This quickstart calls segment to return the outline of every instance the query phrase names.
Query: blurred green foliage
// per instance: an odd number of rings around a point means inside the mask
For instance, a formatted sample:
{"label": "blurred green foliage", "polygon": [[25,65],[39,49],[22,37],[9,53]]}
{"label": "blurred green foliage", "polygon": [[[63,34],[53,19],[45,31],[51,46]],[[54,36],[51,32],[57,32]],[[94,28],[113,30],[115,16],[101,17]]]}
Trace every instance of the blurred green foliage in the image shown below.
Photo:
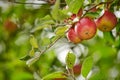
{"label": "blurred green foliage", "polygon": [[[83,2],[85,1],[83,0],[79,3],[78,0],[56,0],[56,4],[45,3],[47,4],[40,4],[39,8],[35,8],[32,6],[36,4],[23,4],[11,2],[7,2],[1,1],[0,6],[0,80],[41,80],[45,76],[50,75],[54,72],[59,71],[66,73],[67,73],[66,66],[66,64],[60,61],[58,57],[61,51],[59,51],[59,53],[56,53],[57,48],[60,48],[66,46],[64,43],[65,43],[69,46],[69,50],[71,50],[74,52],[74,47],[79,47],[79,52],[80,50],[81,55],[76,57],[78,61],[78,62],[86,64],[83,66],[85,72],[83,72],[86,78],[89,71],[84,68],[89,68],[91,69],[91,74],[89,78],[89,80],[119,80],[120,78],[120,20],[118,17],[118,23],[116,26],[115,31],[107,32],[105,33],[98,30],[98,31],[95,37],[89,40],[81,42],[80,45],[84,46],[83,47],[82,49],[78,44],[74,44],[68,41],[66,42],[67,39],[65,35],[66,35],[66,31],[68,28],[65,23],[64,20],[69,17],[67,14],[70,11],[74,13],[78,12],[79,8],[85,8],[85,7],[89,8],[91,3],[97,4],[101,2],[101,0],[88,0],[88,4]],[[4,23],[7,19],[9,19],[15,23],[17,24],[18,29],[13,33],[8,32],[5,28]],[[110,8],[111,11],[116,11],[120,10],[120,3],[117,2],[120,0],[114,0]],[[104,6],[100,6],[99,12],[92,14],[93,13],[86,14],[93,17],[94,18],[98,17],[100,13]],[[93,61],[91,61],[91,63],[87,63],[86,59],[90,57],[91,56],[93,57]],[[72,9],[65,10],[64,8],[67,4]],[[8,7],[2,7],[1,4],[7,4]],[[21,3],[26,3],[26,0],[21,0]],[[54,75],[60,77],[62,73],[58,73],[60,74]],[[63,43],[58,42],[63,39]],[[40,52],[37,55],[36,52]],[[86,65],[90,64],[90,68],[89,66]],[[109,0],[105,0],[103,1],[107,1]],[[32,34],[32,38],[31,40],[31,36]],[[10,24],[9,27],[11,26]],[[61,45],[63,46],[58,46]],[[29,67],[27,66],[30,65]]]}

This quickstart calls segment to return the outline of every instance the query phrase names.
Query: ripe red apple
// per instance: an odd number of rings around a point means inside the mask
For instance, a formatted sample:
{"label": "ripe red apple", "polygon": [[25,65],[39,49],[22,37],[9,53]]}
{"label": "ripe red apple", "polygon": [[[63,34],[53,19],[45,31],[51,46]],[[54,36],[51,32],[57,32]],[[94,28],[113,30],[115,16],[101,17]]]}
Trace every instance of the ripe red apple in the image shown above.
{"label": "ripe red apple", "polygon": [[78,36],[80,39],[86,40],[90,39],[95,36],[95,34],[97,30],[97,28],[95,22],[91,19],[87,17],[83,17],[85,18],[81,18],[77,23],[75,26],[75,32]]}
{"label": "ripe red apple", "polygon": [[9,19],[8,19],[4,22],[3,26],[4,25],[5,30],[11,33],[15,32],[16,31],[18,27],[17,26],[14,22]]}
{"label": "ripe red apple", "polygon": [[67,37],[70,42],[76,43],[80,43],[82,40],[79,38],[75,32],[74,27],[72,27],[68,30],[67,35]]}
{"label": "ripe red apple", "polygon": [[104,31],[110,31],[114,28],[117,23],[117,19],[115,15],[113,15],[115,14],[107,10],[105,10],[104,14],[99,18],[97,19],[96,24],[99,30]]}
{"label": "ripe red apple", "polygon": [[73,68],[74,75],[77,75],[75,76],[80,75],[81,71],[81,69],[82,65],[80,64],[76,64]]}

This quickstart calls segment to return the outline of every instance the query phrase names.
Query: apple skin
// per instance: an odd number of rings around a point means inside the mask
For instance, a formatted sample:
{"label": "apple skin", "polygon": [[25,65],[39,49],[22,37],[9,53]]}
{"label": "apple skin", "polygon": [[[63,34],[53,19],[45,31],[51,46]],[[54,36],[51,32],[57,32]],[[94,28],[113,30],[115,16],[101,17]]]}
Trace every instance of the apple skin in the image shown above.
{"label": "apple skin", "polygon": [[95,22],[91,19],[87,17],[84,17],[82,18],[76,23],[75,28],[75,33],[77,34],[80,39],[87,40],[93,38],[95,36],[97,29]]}
{"label": "apple skin", "polygon": [[18,28],[16,24],[12,21],[10,19],[6,19],[8,20],[5,20],[4,24],[3,24],[6,31],[8,31],[10,33],[14,33],[17,29]]}
{"label": "apple skin", "polygon": [[81,72],[82,64],[76,64],[73,68],[74,75],[76,75],[77,76],[81,74]]}
{"label": "apple skin", "polygon": [[67,35],[67,37],[70,42],[76,43],[80,43],[82,40],[79,38],[75,32],[74,27],[72,27],[68,30]]}
{"label": "apple skin", "polygon": [[104,14],[99,18],[97,19],[96,24],[99,30],[104,31],[102,32],[106,31],[110,31],[114,28],[117,23],[117,17],[114,15],[115,14],[107,10],[105,10]]}

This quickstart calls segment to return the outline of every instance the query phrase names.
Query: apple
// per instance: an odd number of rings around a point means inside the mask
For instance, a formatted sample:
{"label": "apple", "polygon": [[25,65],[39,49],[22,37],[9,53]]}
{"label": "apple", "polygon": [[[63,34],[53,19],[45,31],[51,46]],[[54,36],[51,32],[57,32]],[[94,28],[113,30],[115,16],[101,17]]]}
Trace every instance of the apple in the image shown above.
{"label": "apple", "polygon": [[81,71],[81,69],[82,65],[80,64],[76,64],[73,68],[74,75],[77,75],[75,76],[80,75]]}
{"label": "apple", "polygon": [[104,31],[110,31],[116,26],[117,22],[117,17],[113,14],[115,13],[110,12],[109,10],[105,10],[103,15],[99,18],[97,19],[96,24],[99,30]]}
{"label": "apple", "polygon": [[80,43],[82,40],[79,38],[75,32],[74,27],[72,27],[68,30],[67,35],[67,37],[70,42],[76,43]]}
{"label": "apple", "polygon": [[75,32],[78,36],[80,39],[86,40],[90,39],[94,37],[97,30],[97,28],[95,22],[91,19],[87,17],[84,17],[82,18],[76,23],[75,28]]}
{"label": "apple", "polygon": [[12,21],[10,19],[6,19],[8,20],[5,20],[4,24],[3,24],[6,31],[11,32],[9,33],[14,33],[17,29],[18,28],[17,25],[18,24],[16,24]]}

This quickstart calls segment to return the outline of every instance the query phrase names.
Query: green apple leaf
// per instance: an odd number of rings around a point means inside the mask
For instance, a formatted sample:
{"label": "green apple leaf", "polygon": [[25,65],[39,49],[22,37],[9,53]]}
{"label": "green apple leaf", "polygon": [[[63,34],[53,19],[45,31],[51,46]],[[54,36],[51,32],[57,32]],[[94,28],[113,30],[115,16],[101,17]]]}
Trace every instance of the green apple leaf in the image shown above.
{"label": "green apple leaf", "polygon": [[114,44],[115,41],[113,40],[115,40],[113,35],[112,32],[103,32],[105,42],[109,44],[107,45],[111,45]]}
{"label": "green apple leaf", "polygon": [[59,12],[60,4],[60,0],[56,0],[56,1],[55,5],[54,5],[51,13],[53,18],[56,20],[59,20]]}
{"label": "green apple leaf", "polygon": [[29,67],[38,60],[41,54],[39,53],[41,52],[35,52],[35,55],[33,57],[26,61],[26,63]]}
{"label": "green apple leaf", "polygon": [[19,59],[25,61],[26,61],[30,59],[31,58],[28,54],[26,55]]}
{"label": "green apple leaf", "polygon": [[75,63],[76,58],[75,54],[71,53],[68,53],[66,57],[66,63],[67,67],[71,69],[74,65]]}
{"label": "green apple leaf", "polygon": [[68,26],[63,26],[65,27],[60,27],[56,28],[56,29],[55,31],[56,35],[62,36],[61,35],[65,34],[65,32],[68,28]]}
{"label": "green apple leaf", "polygon": [[33,46],[29,53],[29,56],[32,57],[34,56],[35,52]]}
{"label": "green apple leaf", "polygon": [[95,12],[87,12],[85,16],[88,17],[92,18],[96,18],[99,17],[99,13]]}
{"label": "green apple leaf", "polygon": [[70,4],[68,5],[69,7],[69,11],[73,13],[77,14],[79,10],[83,5],[84,0],[72,0],[70,3],[69,1],[66,3]]}
{"label": "green apple leaf", "polygon": [[57,78],[66,78],[66,74],[65,76],[64,72],[54,72],[50,74],[49,74],[41,79],[44,80],[49,80]]}
{"label": "green apple leaf", "polygon": [[86,78],[91,69],[93,65],[93,59],[90,55],[90,57],[86,58],[83,63],[82,66],[81,72],[84,78],[85,77]]}
{"label": "green apple leaf", "polygon": [[30,41],[31,45],[35,48],[39,48],[38,47],[37,39],[32,35],[30,37]]}
{"label": "green apple leaf", "polygon": [[67,4],[68,5],[69,5],[71,1],[72,1],[74,0],[65,0]]}
{"label": "green apple leaf", "polygon": [[120,33],[120,20],[119,20],[116,26],[116,30],[119,35]]}

